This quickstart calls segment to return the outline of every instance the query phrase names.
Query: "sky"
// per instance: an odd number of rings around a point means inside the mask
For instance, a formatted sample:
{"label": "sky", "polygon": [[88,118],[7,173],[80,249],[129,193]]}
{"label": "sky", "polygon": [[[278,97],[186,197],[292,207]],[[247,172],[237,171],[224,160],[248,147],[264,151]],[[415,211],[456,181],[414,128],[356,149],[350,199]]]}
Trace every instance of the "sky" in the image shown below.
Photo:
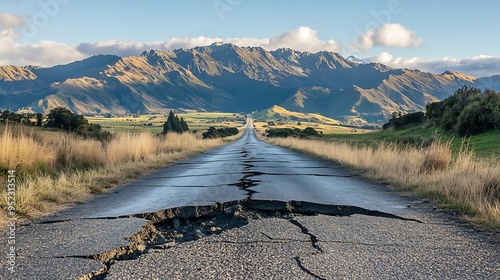
{"label": "sky", "polygon": [[409,68],[435,73],[440,73],[450,70],[481,77],[500,74],[500,1],[496,0],[349,0],[141,0],[0,0],[0,65],[38,65],[47,67],[83,59],[93,55],[110,53],[122,56],[138,55],[149,49],[168,50],[207,45],[217,42],[232,43],[241,46],[259,46],[269,50],[285,47],[308,52],[329,51],[338,52],[345,57],[354,55],[366,61],[383,63],[396,68]]}

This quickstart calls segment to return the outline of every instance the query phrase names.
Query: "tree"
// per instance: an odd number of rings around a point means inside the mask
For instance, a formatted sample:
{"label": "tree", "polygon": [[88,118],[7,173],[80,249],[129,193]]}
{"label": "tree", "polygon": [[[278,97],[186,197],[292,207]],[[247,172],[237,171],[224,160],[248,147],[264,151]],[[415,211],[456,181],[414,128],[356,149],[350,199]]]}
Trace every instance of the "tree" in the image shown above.
{"label": "tree", "polygon": [[23,115],[19,114],[17,114],[14,112],[10,112],[8,118],[9,122],[14,123],[21,123],[22,121]]}
{"label": "tree", "polygon": [[80,125],[84,124],[88,124],[88,122],[83,115],[77,115],[72,113],[69,109],[62,107],[58,107],[51,110],[47,117],[47,122],[45,126],[48,127],[57,128],[68,131],[75,131]]}
{"label": "tree", "polygon": [[36,116],[36,121],[37,119],[36,124],[38,126],[42,126],[43,118],[43,114],[41,113],[37,113]]}
{"label": "tree", "polygon": [[3,120],[1,121],[5,123],[7,122],[9,118],[10,112],[9,110],[6,110],[2,112],[0,116],[0,119]]}
{"label": "tree", "polygon": [[189,128],[187,124],[183,118],[179,119],[171,110],[170,112],[166,122],[164,123],[163,128],[163,133],[165,134],[169,132],[184,133],[182,132],[189,131]]}
{"label": "tree", "polygon": [[189,128],[186,121],[181,117],[180,122],[181,122],[181,126],[183,131],[189,131]]}
{"label": "tree", "polygon": [[34,114],[30,113],[24,113],[22,116],[22,120],[20,121],[26,125],[32,125],[31,119],[34,117]]}

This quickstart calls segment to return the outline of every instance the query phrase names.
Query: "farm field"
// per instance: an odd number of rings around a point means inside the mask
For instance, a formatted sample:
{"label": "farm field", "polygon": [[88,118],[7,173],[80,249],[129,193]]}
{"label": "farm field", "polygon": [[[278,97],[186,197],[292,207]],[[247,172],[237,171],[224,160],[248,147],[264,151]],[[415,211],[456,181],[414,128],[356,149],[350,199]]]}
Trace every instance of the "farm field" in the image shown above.
{"label": "farm field", "polygon": [[[146,115],[119,117],[113,117],[109,118],[105,117],[86,117],[89,121],[89,123],[100,124],[104,130],[114,133],[128,132],[133,133],[148,132],[156,134],[163,132],[163,125],[167,119],[168,114],[152,114],[150,115]],[[210,112],[189,112],[176,114],[180,118],[184,118],[188,124],[191,131],[207,130],[209,127],[213,126],[217,128],[226,127],[242,127],[245,116],[234,113]]]}

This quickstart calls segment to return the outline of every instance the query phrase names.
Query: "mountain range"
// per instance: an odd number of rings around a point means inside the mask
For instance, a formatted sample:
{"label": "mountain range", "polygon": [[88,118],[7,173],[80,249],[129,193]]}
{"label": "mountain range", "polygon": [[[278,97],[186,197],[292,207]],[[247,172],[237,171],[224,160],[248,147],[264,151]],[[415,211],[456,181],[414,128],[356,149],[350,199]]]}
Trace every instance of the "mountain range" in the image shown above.
{"label": "mountain range", "polygon": [[337,53],[324,51],[315,53],[302,52],[284,48],[270,51],[257,47],[241,47],[231,44],[216,43],[208,46],[170,51],[148,50],[139,56],[121,57],[111,54],[94,56],[65,65],[50,67],[24,66],[0,66],[0,109],[18,110],[27,109],[40,112],[59,106],[66,106],[76,113],[91,114],[117,114],[165,112],[171,109],[240,112],[249,112],[266,109],[277,105],[292,111],[321,114],[348,123],[355,120],[372,123],[385,121],[393,111],[410,112],[424,110],[427,103],[443,99],[465,84],[485,89],[500,89],[500,75],[478,78],[450,71],[439,74],[426,73],[418,70],[396,69],[377,63],[367,63],[354,57],[347,59]]}

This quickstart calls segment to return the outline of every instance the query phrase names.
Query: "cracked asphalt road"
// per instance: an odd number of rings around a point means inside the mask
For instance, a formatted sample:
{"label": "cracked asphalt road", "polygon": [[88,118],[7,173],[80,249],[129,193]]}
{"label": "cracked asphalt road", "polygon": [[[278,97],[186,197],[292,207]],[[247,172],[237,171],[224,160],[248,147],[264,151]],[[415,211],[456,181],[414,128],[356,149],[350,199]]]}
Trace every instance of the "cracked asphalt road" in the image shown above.
{"label": "cracked asphalt road", "polygon": [[[22,226],[18,229],[16,273],[11,274],[2,261],[0,279],[273,279],[402,279],[500,279],[500,246],[498,237],[460,224],[447,214],[434,210],[426,203],[391,192],[385,186],[362,178],[332,163],[313,158],[257,140],[250,125],[241,139],[191,159],[177,163],[53,216]],[[0,244],[7,244],[4,233],[0,238]]]}

